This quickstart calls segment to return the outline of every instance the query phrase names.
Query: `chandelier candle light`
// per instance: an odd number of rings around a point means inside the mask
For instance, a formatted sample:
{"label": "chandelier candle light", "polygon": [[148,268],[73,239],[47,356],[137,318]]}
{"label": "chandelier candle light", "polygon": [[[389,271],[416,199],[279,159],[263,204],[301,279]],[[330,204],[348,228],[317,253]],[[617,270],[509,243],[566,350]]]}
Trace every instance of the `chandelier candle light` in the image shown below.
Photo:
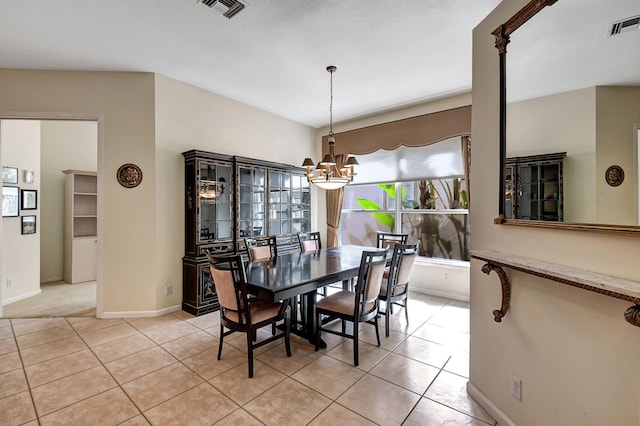
{"label": "chandelier candle light", "polygon": [[[342,188],[347,184],[352,181],[355,174],[355,166],[359,164],[354,156],[349,155],[343,167],[338,168],[334,155],[335,140],[332,123],[333,89],[333,73],[338,69],[334,66],[328,66],[327,69],[331,76],[330,83],[330,129],[328,137],[329,153],[323,157],[322,161],[316,166],[311,158],[306,158],[301,166],[306,167],[307,171],[306,175],[308,181],[323,189],[329,190]],[[311,170],[315,167],[314,171]]]}

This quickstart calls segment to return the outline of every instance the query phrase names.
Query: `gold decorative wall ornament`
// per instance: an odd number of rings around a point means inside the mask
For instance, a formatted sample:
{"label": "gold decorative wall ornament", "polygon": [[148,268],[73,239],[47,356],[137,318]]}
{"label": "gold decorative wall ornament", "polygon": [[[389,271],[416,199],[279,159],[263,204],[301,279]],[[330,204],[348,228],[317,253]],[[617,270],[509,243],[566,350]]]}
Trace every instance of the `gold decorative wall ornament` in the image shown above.
{"label": "gold decorative wall ornament", "polygon": [[141,169],[137,165],[130,163],[121,165],[118,170],[116,175],[117,179],[121,186],[128,188],[132,188],[136,187],[141,183],[143,176]]}
{"label": "gold decorative wall ornament", "polygon": [[621,166],[616,165],[612,165],[606,170],[605,177],[607,184],[613,187],[616,187],[622,184],[624,180],[624,171]]}

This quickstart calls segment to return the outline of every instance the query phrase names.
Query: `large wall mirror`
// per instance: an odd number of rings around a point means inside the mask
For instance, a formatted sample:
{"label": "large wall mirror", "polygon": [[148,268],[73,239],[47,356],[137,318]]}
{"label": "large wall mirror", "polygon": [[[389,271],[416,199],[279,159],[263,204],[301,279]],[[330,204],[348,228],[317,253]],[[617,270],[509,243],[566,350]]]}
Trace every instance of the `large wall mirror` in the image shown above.
{"label": "large wall mirror", "polygon": [[521,11],[494,31],[500,60],[501,164],[499,216],[496,223],[577,229],[619,233],[640,234],[640,139],[640,2],[636,0],[535,0],[526,4]]}

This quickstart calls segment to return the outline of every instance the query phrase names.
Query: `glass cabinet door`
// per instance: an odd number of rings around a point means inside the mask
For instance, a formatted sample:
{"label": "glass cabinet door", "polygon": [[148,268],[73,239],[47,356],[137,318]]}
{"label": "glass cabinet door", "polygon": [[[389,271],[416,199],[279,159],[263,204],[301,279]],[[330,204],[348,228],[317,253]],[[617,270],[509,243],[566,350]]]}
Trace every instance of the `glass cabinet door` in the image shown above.
{"label": "glass cabinet door", "polygon": [[266,207],[265,186],[266,173],[264,169],[258,168],[239,166],[238,170],[239,178],[239,218],[238,216],[239,237],[242,238],[254,236],[266,236],[265,215]]}
{"label": "glass cabinet door", "polygon": [[291,233],[305,232],[310,232],[310,195],[309,184],[305,176],[299,175],[292,175],[291,220],[292,228]]}
{"label": "glass cabinet door", "polygon": [[551,221],[563,221],[560,195],[560,168],[558,164],[548,164],[540,166],[541,219]]}
{"label": "glass cabinet door", "polygon": [[291,174],[287,172],[273,171],[272,169],[269,173],[269,226],[271,235],[288,234],[292,232],[291,223],[291,197],[292,187]]}
{"label": "glass cabinet door", "polygon": [[518,172],[519,194],[520,195],[519,204],[519,218],[523,219],[538,220],[539,216],[538,199],[538,166],[518,166]]}
{"label": "glass cabinet door", "polygon": [[517,185],[515,173],[513,166],[506,165],[505,170],[505,189],[504,197],[505,203],[505,214],[504,212],[506,218],[517,218],[517,197],[516,193],[517,189]]}
{"label": "glass cabinet door", "polygon": [[199,161],[198,199],[199,203],[198,225],[199,229],[199,244],[206,244],[214,241],[229,240],[233,238],[232,183],[232,165],[206,161]]}

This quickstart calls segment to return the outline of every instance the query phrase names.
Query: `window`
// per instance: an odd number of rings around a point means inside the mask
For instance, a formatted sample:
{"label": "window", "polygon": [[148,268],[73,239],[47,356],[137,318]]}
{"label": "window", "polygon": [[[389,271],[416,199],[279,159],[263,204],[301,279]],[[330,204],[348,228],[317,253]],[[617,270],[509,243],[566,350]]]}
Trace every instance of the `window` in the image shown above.
{"label": "window", "polygon": [[341,217],[340,236],[342,244],[376,245],[376,231],[400,232],[409,234],[409,243],[420,242],[419,254],[426,257],[463,260],[469,260],[469,226],[465,180],[456,176],[456,178],[428,179],[404,182],[352,185],[346,186]]}

